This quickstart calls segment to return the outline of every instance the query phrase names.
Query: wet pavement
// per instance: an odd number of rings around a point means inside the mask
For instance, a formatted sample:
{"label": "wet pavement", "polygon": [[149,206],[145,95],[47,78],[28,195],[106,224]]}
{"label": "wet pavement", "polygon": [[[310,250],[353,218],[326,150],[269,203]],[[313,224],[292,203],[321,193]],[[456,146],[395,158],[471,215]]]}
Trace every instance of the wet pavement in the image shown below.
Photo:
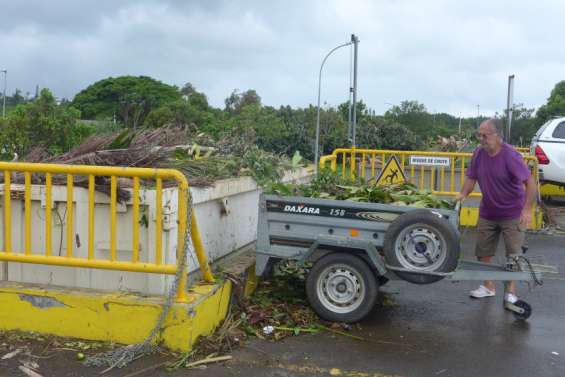
{"label": "wet pavement", "polygon": [[[519,283],[519,296],[533,306],[533,313],[528,321],[519,321],[502,306],[502,283],[498,284],[499,291],[496,297],[474,300],[467,297],[468,290],[476,288],[476,283],[444,281],[429,285],[418,286],[400,281],[391,281],[380,289],[385,299],[352,333],[367,338],[365,342],[328,334],[295,337],[276,343],[253,341],[249,346],[234,353],[234,361],[222,367],[216,366],[206,369],[210,376],[300,376],[304,375],[383,376],[513,376],[565,376],[565,299],[565,277],[547,275],[543,286],[529,292],[526,283]],[[530,255],[543,254],[548,264],[565,266],[565,237],[529,235]],[[464,251],[467,256],[472,255],[475,234],[469,233],[465,235]],[[205,376],[204,371],[190,375]]]}
{"label": "wet pavement", "polygon": [[[530,234],[528,255],[544,255],[547,264],[557,265],[563,272],[558,275],[547,275],[543,286],[529,292],[526,283],[519,283],[519,296],[533,306],[533,313],[528,321],[519,321],[502,306],[502,284],[498,283],[497,297],[475,300],[468,298],[468,291],[477,287],[475,282],[456,282],[445,280],[429,285],[415,285],[400,281],[392,281],[381,287],[380,303],[369,316],[353,328],[352,334],[364,337],[364,341],[330,333],[296,336],[277,342],[254,339],[232,353],[233,359],[222,364],[210,365],[203,369],[165,371],[161,368],[142,373],[137,376],[337,376],[358,377],[411,376],[471,377],[497,376],[504,377],[565,376],[565,275],[565,236]],[[43,376],[97,376],[101,369],[89,369],[74,360],[74,354],[61,352],[50,359],[38,361]],[[163,361],[158,355],[137,361],[123,370],[112,370],[107,376],[125,376]],[[17,368],[17,363],[0,362],[0,376],[25,376]],[[463,250],[467,258],[471,260],[475,237],[472,231],[464,232]]]}

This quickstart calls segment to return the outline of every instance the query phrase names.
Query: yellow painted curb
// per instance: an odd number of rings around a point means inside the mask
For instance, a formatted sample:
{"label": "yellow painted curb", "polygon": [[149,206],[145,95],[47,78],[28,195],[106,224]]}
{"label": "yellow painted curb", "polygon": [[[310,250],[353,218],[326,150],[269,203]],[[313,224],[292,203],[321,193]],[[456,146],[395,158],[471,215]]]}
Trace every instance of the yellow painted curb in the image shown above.
{"label": "yellow painted curb", "polygon": [[[28,331],[93,340],[109,341],[117,343],[130,344],[142,342],[153,328],[162,310],[163,297],[146,297],[132,294],[97,292],[83,290],[45,287],[4,282],[0,284],[0,328],[6,330],[17,330]],[[166,319],[158,338],[157,342],[172,350],[187,351],[191,349],[198,337],[211,334],[224,318],[228,310],[232,286],[229,280],[213,284],[204,284],[193,286],[188,294],[188,303],[175,303]]]}

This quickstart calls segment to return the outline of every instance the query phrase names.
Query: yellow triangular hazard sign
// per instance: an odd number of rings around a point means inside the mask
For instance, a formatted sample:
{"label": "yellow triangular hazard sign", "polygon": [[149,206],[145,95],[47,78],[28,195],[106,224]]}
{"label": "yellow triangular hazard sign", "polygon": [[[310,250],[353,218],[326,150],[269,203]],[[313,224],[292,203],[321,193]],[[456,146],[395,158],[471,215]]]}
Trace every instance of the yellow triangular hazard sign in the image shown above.
{"label": "yellow triangular hazard sign", "polygon": [[406,182],[406,178],[402,169],[396,157],[392,156],[385,165],[381,172],[376,180],[377,185],[382,185],[402,183]]}

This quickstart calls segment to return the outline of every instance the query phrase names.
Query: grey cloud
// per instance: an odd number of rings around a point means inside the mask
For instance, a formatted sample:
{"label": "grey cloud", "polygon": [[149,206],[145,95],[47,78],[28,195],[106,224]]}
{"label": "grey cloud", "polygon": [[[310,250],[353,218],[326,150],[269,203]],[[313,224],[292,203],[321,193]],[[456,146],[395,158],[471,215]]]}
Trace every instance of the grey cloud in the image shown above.
{"label": "grey cloud", "polygon": [[[510,8],[506,4],[487,1],[316,1],[94,1],[37,1],[5,2],[0,8],[0,67],[9,69],[9,87],[33,91],[36,84],[51,88],[57,96],[70,98],[89,84],[109,76],[145,74],[179,87],[189,81],[208,95],[212,104],[220,106],[233,89],[256,89],[266,104],[304,107],[316,100],[318,71],[322,58],[333,47],[348,40],[352,32],[359,35],[359,97],[379,113],[386,110],[385,102],[397,103],[407,99],[414,99],[424,103],[430,111],[475,114],[478,103],[483,114],[491,114],[505,107],[506,80],[508,74],[516,74],[516,102],[533,108],[544,103],[555,83],[565,78],[565,53],[555,41],[561,35],[564,6],[559,1],[513,2]],[[347,100],[350,69],[350,51],[342,48],[328,60],[323,73],[323,100],[334,105]]]}

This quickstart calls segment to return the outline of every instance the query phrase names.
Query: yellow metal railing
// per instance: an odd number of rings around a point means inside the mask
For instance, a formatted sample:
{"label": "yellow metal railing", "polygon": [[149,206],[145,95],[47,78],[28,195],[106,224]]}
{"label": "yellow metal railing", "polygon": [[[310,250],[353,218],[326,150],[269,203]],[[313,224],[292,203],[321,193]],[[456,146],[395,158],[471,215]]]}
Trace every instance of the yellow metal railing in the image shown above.
{"label": "yellow metal railing", "polygon": [[[333,151],[331,155],[322,156],[319,161],[320,168],[326,168],[329,162],[331,171],[338,171],[338,162],[340,167],[342,178],[348,176],[353,179],[359,177],[366,179],[377,178],[388,160],[393,156],[397,158],[405,175],[407,180],[413,183],[420,189],[426,189],[436,195],[449,196],[455,196],[459,193],[464,181],[466,167],[472,156],[472,153],[449,152],[419,151],[377,150],[350,148],[341,148]],[[449,166],[432,166],[411,164],[409,159],[413,156],[432,157],[440,157],[449,159]],[[528,164],[539,187],[537,159],[532,156],[524,156],[524,161]],[[532,227],[537,229],[541,227],[541,213],[538,207],[534,205]],[[477,198],[483,195],[479,192],[473,192],[468,196]]]}
{"label": "yellow metal railing", "polygon": [[[188,194],[189,186],[185,176],[177,170],[167,169],[132,168],[93,166],[17,163],[0,162],[0,171],[4,171],[4,180],[2,193],[4,197],[3,248],[0,252],[0,261],[127,271],[166,274],[176,274],[178,269],[177,264],[164,264],[162,248],[163,216],[163,180],[175,180],[178,191],[178,232],[176,256],[178,260],[184,251],[188,211]],[[156,181],[156,220],[154,254],[145,261],[140,261],[139,250],[140,200],[140,179]],[[109,217],[110,251],[108,260],[96,258],[94,250],[95,230],[94,224],[95,216],[95,177],[110,177],[110,206]],[[130,261],[117,259],[117,180],[120,176],[133,179],[131,204],[132,216],[132,240]],[[78,257],[73,254],[75,238],[73,212],[74,176],[88,176],[88,226],[87,257]],[[66,255],[52,255],[52,223],[53,175],[66,175]],[[43,252],[32,249],[32,238],[41,238],[40,232],[32,228],[32,174],[45,175],[45,205],[45,246]],[[12,250],[12,218],[11,207],[12,195],[16,195],[17,191],[12,191],[12,176],[16,173],[24,173],[24,202],[24,250]],[[191,212],[191,230],[192,242],[205,280],[211,282],[213,278],[200,237],[194,212]],[[187,272],[182,274],[178,289],[178,301],[186,301],[186,288]]]}

